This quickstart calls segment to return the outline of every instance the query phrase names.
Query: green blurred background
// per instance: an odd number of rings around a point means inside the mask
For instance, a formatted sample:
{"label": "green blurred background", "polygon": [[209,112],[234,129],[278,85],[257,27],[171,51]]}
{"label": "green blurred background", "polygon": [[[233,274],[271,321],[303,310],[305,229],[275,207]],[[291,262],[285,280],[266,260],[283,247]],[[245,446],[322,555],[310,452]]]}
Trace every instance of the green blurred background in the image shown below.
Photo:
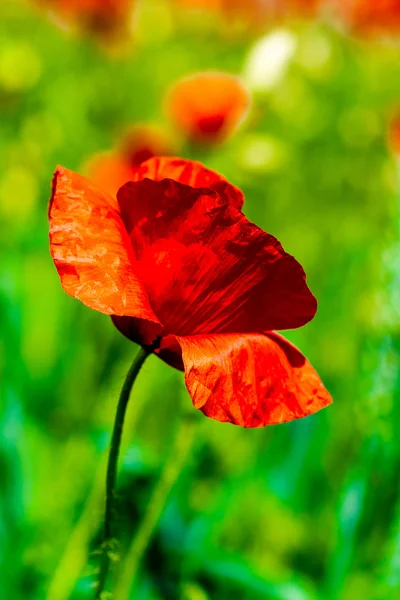
{"label": "green blurred background", "polygon": [[256,82],[250,72],[251,54],[261,35],[276,34],[271,24],[263,33],[246,30],[227,32],[212,15],[177,12],[162,0],[144,0],[136,13],[132,42],[115,51],[92,37],[65,31],[38,9],[23,2],[2,0],[0,22],[0,599],[81,600],[93,597],[102,521],[105,459],[119,390],[137,348],[115,330],[109,318],[84,306],[63,293],[48,250],[47,204],[52,173],[57,163],[79,172],[93,153],[112,148],[128,126],[137,123],[169,124],[163,109],[164,94],[177,78],[202,70],[222,70],[243,76],[253,92],[252,111],[239,132],[224,144],[208,150],[183,146],[182,155],[202,160],[245,191],[247,216],[275,236],[303,265],[320,306],[316,318],[301,330],[286,333],[315,366],[336,402],[330,408],[304,420],[258,430],[247,430],[209,420],[193,409],[181,375],[152,356],[141,372],[131,400],[121,456],[116,523],[120,542],[115,569],[117,573],[134,538],[136,557],[132,564],[132,599],[216,600],[313,600],[317,599],[384,600],[400,598],[400,306],[399,182],[396,161],[387,144],[388,119],[400,98],[400,46],[392,41],[353,39],[325,21],[291,21],[278,25],[290,51],[267,86]]}

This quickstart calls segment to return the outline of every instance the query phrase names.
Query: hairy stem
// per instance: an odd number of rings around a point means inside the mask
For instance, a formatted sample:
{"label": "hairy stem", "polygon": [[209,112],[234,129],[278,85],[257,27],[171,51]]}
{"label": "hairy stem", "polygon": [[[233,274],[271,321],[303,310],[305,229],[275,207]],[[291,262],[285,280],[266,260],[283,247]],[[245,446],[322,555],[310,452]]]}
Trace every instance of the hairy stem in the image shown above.
{"label": "hairy stem", "polygon": [[113,528],[112,523],[115,495],[115,487],[117,472],[118,459],[125,415],[132,387],[139,372],[145,360],[151,351],[145,348],[141,348],[137,354],[128,372],[121,391],[118,403],[113,429],[111,442],[109,451],[106,480],[106,499],[103,542],[102,547],[102,557],[98,582],[95,596],[95,600],[100,600],[106,585],[107,578],[111,560],[110,553],[113,537]]}

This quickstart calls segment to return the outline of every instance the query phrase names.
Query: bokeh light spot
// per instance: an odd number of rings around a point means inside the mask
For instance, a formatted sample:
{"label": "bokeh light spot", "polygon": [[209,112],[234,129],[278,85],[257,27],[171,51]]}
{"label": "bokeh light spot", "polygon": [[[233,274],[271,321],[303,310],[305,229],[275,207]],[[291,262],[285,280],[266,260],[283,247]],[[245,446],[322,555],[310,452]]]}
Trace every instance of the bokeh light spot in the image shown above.
{"label": "bokeh light spot", "polygon": [[40,58],[34,48],[34,47],[24,42],[16,42],[5,45],[0,49],[0,86],[6,90],[11,92],[27,89],[35,85],[40,77],[41,71],[41,63]]}

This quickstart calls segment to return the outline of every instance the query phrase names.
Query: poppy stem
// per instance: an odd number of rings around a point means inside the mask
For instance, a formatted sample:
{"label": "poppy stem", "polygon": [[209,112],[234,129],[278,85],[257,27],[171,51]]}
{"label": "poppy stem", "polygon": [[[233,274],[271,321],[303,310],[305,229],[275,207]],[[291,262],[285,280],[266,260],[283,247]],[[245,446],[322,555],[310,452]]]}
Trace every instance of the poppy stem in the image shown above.
{"label": "poppy stem", "polygon": [[104,530],[102,548],[102,558],[96,591],[95,600],[100,600],[106,585],[111,559],[110,555],[113,543],[113,531],[112,520],[114,508],[115,492],[115,488],[117,473],[117,468],[123,427],[127,406],[132,388],[138,374],[147,356],[152,352],[152,348],[144,348],[142,347],[137,354],[131,365],[126,377],[120,394],[115,417],[108,459],[106,481],[106,500],[105,509]]}
{"label": "poppy stem", "polygon": [[172,489],[180,475],[194,441],[196,428],[196,419],[193,414],[188,413],[180,418],[167,456],[158,481],[155,486],[149,499],[141,522],[133,538],[125,558],[117,575],[117,579],[113,597],[117,600],[129,600],[132,592],[142,559],[148,547],[164,509]]}

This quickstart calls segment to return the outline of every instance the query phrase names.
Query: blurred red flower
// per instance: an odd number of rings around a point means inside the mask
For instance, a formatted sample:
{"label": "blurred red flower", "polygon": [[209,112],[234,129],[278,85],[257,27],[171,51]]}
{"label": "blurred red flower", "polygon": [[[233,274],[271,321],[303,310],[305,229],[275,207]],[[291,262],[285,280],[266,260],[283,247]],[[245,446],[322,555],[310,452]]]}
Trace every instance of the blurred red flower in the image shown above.
{"label": "blurred red flower", "polygon": [[341,12],[343,17],[350,25],[354,29],[366,33],[395,33],[400,31],[400,0],[332,0]]}
{"label": "blurred red flower", "polygon": [[277,19],[299,15],[303,15],[310,16],[315,14],[317,10],[325,0],[178,0],[178,2],[188,8],[197,9],[201,9],[218,13],[229,19],[243,20],[243,24],[247,24],[251,23],[258,26],[268,24]]}
{"label": "blurred red flower", "polygon": [[398,110],[392,117],[389,123],[388,140],[390,149],[396,154],[400,156],[400,113]]}
{"label": "blurred red flower", "polygon": [[111,315],[117,328],[130,339],[144,346],[148,346],[167,363],[185,371],[185,381],[195,407],[209,417],[247,427],[256,427],[288,421],[308,415],[330,404],[332,400],[311,365],[293,345],[272,330],[297,328],[311,320],[316,312],[316,301],[306,284],[305,274],[299,263],[284,251],[278,240],[247,220],[242,211],[243,193],[218,174],[195,162],[172,158],[153,158],[138,167],[134,179],[120,189],[116,200],[83,177],[59,166],[55,172],[50,210],[50,236],[51,252],[65,291],[93,309]]}
{"label": "blurred red flower", "polygon": [[285,13],[293,14],[306,15],[312,16],[316,14],[319,9],[326,3],[326,0],[287,0],[281,3]]}
{"label": "blurred red flower", "polygon": [[179,4],[183,5],[189,8],[193,8],[197,9],[198,8],[208,10],[221,10],[224,4],[224,0],[177,0]]}
{"label": "blurred red flower", "polygon": [[116,150],[97,154],[90,158],[84,169],[88,177],[102,189],[115,196],[119,188],[133,177],[137,167],[144,161],[156,155],[169,155],[173,153],[173,148],[170,139],[163,130],[151,125],[136,125],[125,134]]}
{"label": "blurred red flower", "polygon": [[193,75],[177,82],[170,91],[167,98],[167,112],[175,124],[187,138],[194,142],[211,144],[223,141],[233,133],[246,116],[250,105],[250,95],[239,78],[225,73],[211,72],[205,72]]}
{"label": "blurred red flower", "polygon": [[37,0],[56,12],[61,18],[65,18],[69,22],[77,23],[82,28],[93,33],[105,36],[113,35],[121,31],[126,29],[135,3],[134,0]]}

